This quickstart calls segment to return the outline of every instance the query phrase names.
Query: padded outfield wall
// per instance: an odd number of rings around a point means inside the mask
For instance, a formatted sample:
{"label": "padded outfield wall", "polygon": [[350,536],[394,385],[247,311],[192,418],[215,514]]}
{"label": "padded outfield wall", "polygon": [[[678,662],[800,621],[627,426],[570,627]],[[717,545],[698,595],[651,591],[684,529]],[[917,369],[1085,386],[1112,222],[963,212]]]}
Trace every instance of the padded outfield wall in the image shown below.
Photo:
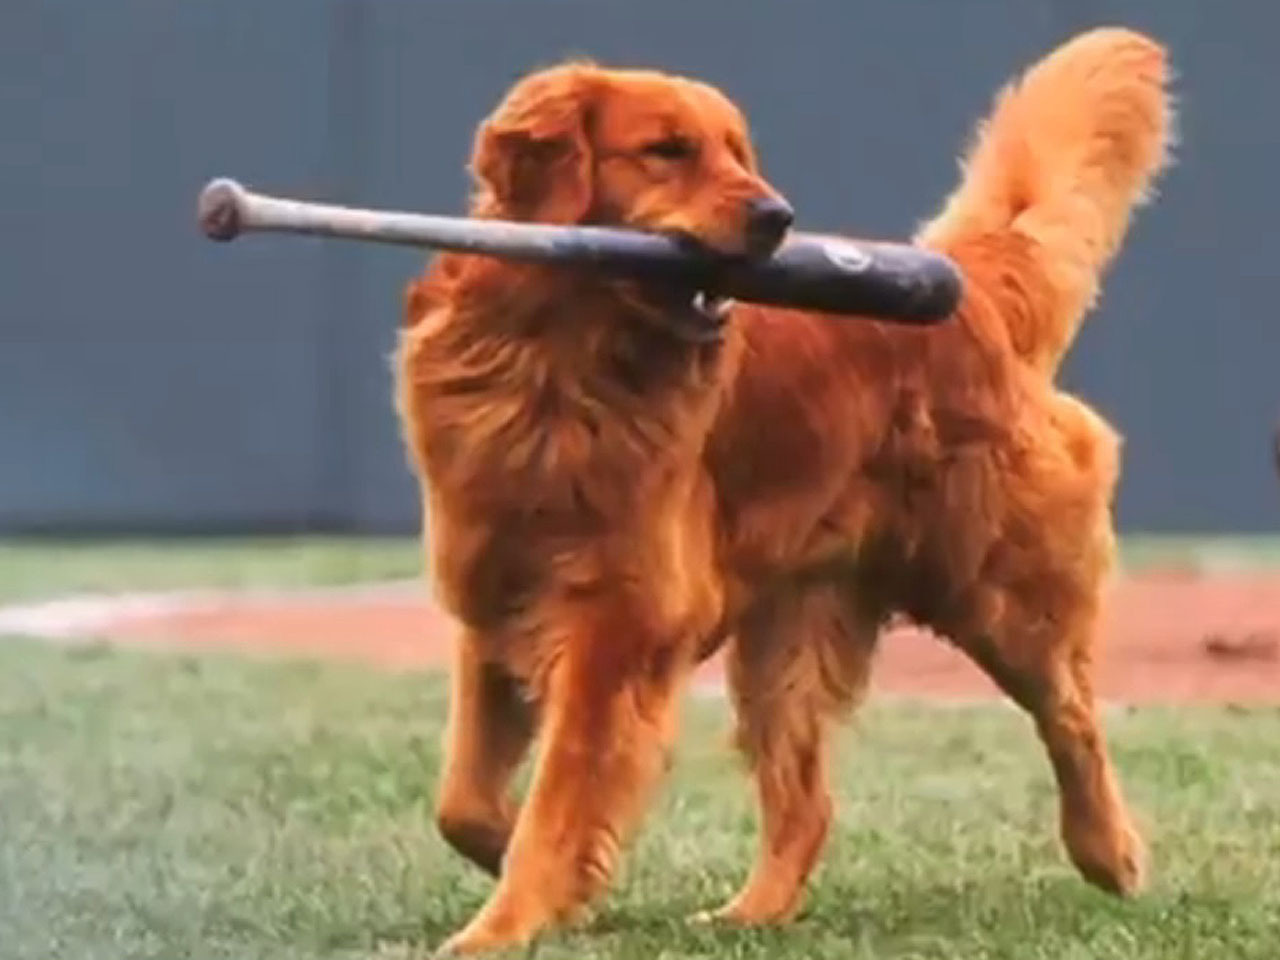
{"label": "padded outfield wall", "polygon": [[571,54],[693,73],[723,86],[751,116],[767,172],[795,203],[804,226],[900,238],[931,212],[956,179],[955,153],[1007,74],[1081,27],[1115,21],[1150,30],[1171,45],[1179,73],[1183,144],[1157,204],[1141,213],[1098,312],[1080,336],[1063,379],[1116,422],[1128,439],[1119,517],[1126,530],[1243,531],[1280,528],[1280,487],[1270,464],[1269,433],[1280,408],[1280,310],[1277,306],[1280,134],[1274,99],[1280,90],[1280,6],[1239,0],[1214,5],[1193,0],[957,0],[720,2],[589,0],[295,0],[174,3],[157,0],[8,0],[0,6],[3,251],[0,270],[0,531],[412,530],[419,510],[392,418],[387,360],[400,314],[400,290],[422,260],[415,252],[262,237],[218,248],[195,235],[192,200],[207,176],[228,173],[264,190],[374,205],[460,213],[467,183],[462,169],[474,125],[520,72]]}

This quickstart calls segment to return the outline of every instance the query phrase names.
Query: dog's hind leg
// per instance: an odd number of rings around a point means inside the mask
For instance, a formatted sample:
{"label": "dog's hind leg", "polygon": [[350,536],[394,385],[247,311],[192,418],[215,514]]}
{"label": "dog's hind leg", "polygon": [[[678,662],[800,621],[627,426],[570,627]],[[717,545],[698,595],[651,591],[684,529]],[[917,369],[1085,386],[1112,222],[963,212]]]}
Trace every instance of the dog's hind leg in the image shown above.
{"label": "dog's hind leg", "polygon": [[833,814],[827,775],[827,740],[837,716],[855,704],[865,689],[876,639],[878,617],[860,614],[834,585],[809,586],[772,598],[750,613],[738,627],[729,651],[729,680],[738,720],[737,741],[753,769],[762,819],[762,840],[757,860],[741,891],[720,909],[695,917],[741,924],[784,923],[799,910],[805,883],[821,852]]}
{"label": "dog's hind leg", "polygon": [[455,641],[442,775],[436,817],[440,832],[455,849],[491,874],[497,874],[515,819],[515,805],[507,793],[510,781],[526,752],[534,731],[534,709],[524,698],[516,680],[496,664],[484,662],[475,638],[465,632]]}
{"label": "dog's hind leg", "polygon": [[975,606],[985,627],[952,633],[962,648],[1007,694],[1031,714],[1052,763],[1060,794],[1061,835],[1071,858],[1087,881],[1120,896],[1134,893],[1142,886],[1144,870],[1143,845],[1131,821],[1106,745],[1093,689],[1093,656],[1100,602],[1096,585],[1080,583],[1071,575],[1029,577],[1025,567],[1016,586],[991,585],[980,588]]}

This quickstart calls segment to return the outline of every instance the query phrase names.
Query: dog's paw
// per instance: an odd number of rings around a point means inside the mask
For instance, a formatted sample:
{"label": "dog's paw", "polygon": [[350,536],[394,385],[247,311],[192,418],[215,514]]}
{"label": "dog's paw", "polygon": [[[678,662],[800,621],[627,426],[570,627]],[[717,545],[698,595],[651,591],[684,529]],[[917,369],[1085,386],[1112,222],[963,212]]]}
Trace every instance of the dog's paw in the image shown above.
{"label": "dog's paw", "polygon": [[448,938],[432,955],[432,960],[454,960],[466,956],[495,954],[508,948],[525,946],[525,942],[516,938],[499,934],[494,931],[481,928],[467,927]]}
{"label": "dog's paw", "polygon": [[1131,827],[1124,830],[1124,837],[1110,889],[1115,895],[1126,898],[1134,897],[1143,891],[1147,883],[1148,855],[1141,837]]}
{"label": "dog's paw", "polygon": [[438,947],[430,956],[430,960],[456,960],[456,958],[462,956],[454,944],[454,938],[450,938]]}
{"label": "dog's paw", "polygon": [[520,950],[526,949],[526,945],[502,942],[484,943],[455,935],[447,940],[430,955],[430,960],[459,960],[459,958],[481,956],[486,958],[513,957],[520,956]]}
{"label": "dog's paw", "polygon": [[769,909],[760,904],[753,908],[739,899],[735,899],[717,908],[701,910],[687,917],[687,923],[696,926],[705,926],[718,925],[732,927],[747,927],[781,925],[791,921],[797,912],[795,906],[789,904],[784,908]]}
{"label": "dog's paw", "polygon": [[1144,844],[1136,831],[1127,824],[1108,830],[1079,830],[1066,836],[1068,851],[1083,877],[1090,883],[1111,894],[1125,898],[1136,896],[1146,886],[1147,856]]}
{"label": "dog's paw", "polygon": [[694,912],[686,917],[686,922],[694,926],[710,926],[716,924],[719,920],[718,911],[711,909],[705,909]]}

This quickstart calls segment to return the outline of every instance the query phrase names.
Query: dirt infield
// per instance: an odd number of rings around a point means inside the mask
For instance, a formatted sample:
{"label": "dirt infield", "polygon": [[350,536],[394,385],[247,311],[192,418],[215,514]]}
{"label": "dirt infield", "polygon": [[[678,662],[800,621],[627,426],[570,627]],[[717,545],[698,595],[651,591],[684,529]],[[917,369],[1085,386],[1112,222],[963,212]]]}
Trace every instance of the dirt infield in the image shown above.
{"label": "dirt infield", "polygon": [[[1280,701],[1280,571],[1210,576],[1171,571],[1124,578],[1113,589],[1100,672],[1100,695],[1114,701]],[[445,661],[453,625],[428,599],[426,589],[412,584],[385,588],[300,595],[251,596],[223,595],[123,605],[117,614],[85,619],[79,632],[123,638],[140,643],[231,647],[253,652],[316,655],[355,659],[395,668],[434,666]],[[995,691],[988,681],[956,650],[916,630],[898,628],[885,637],[876,673],[876,690],[882,693],[961,698],[991,696]],[[701,669],[700,680],[718,682],[721,663],[714,659]]]}

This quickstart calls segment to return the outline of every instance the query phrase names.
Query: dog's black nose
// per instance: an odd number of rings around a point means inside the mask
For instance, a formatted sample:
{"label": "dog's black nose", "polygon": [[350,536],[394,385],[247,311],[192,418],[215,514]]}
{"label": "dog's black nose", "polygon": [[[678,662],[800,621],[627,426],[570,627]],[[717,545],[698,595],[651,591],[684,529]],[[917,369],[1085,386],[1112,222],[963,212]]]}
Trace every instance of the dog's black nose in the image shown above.
{"label": "dog's black nose", "polygon": [[772,254],[781,243],[794,220],[794,210],[784,201],[778,198],[764,197],[748,201],[746,221],[746,248],[749,255],[763,257]]}

